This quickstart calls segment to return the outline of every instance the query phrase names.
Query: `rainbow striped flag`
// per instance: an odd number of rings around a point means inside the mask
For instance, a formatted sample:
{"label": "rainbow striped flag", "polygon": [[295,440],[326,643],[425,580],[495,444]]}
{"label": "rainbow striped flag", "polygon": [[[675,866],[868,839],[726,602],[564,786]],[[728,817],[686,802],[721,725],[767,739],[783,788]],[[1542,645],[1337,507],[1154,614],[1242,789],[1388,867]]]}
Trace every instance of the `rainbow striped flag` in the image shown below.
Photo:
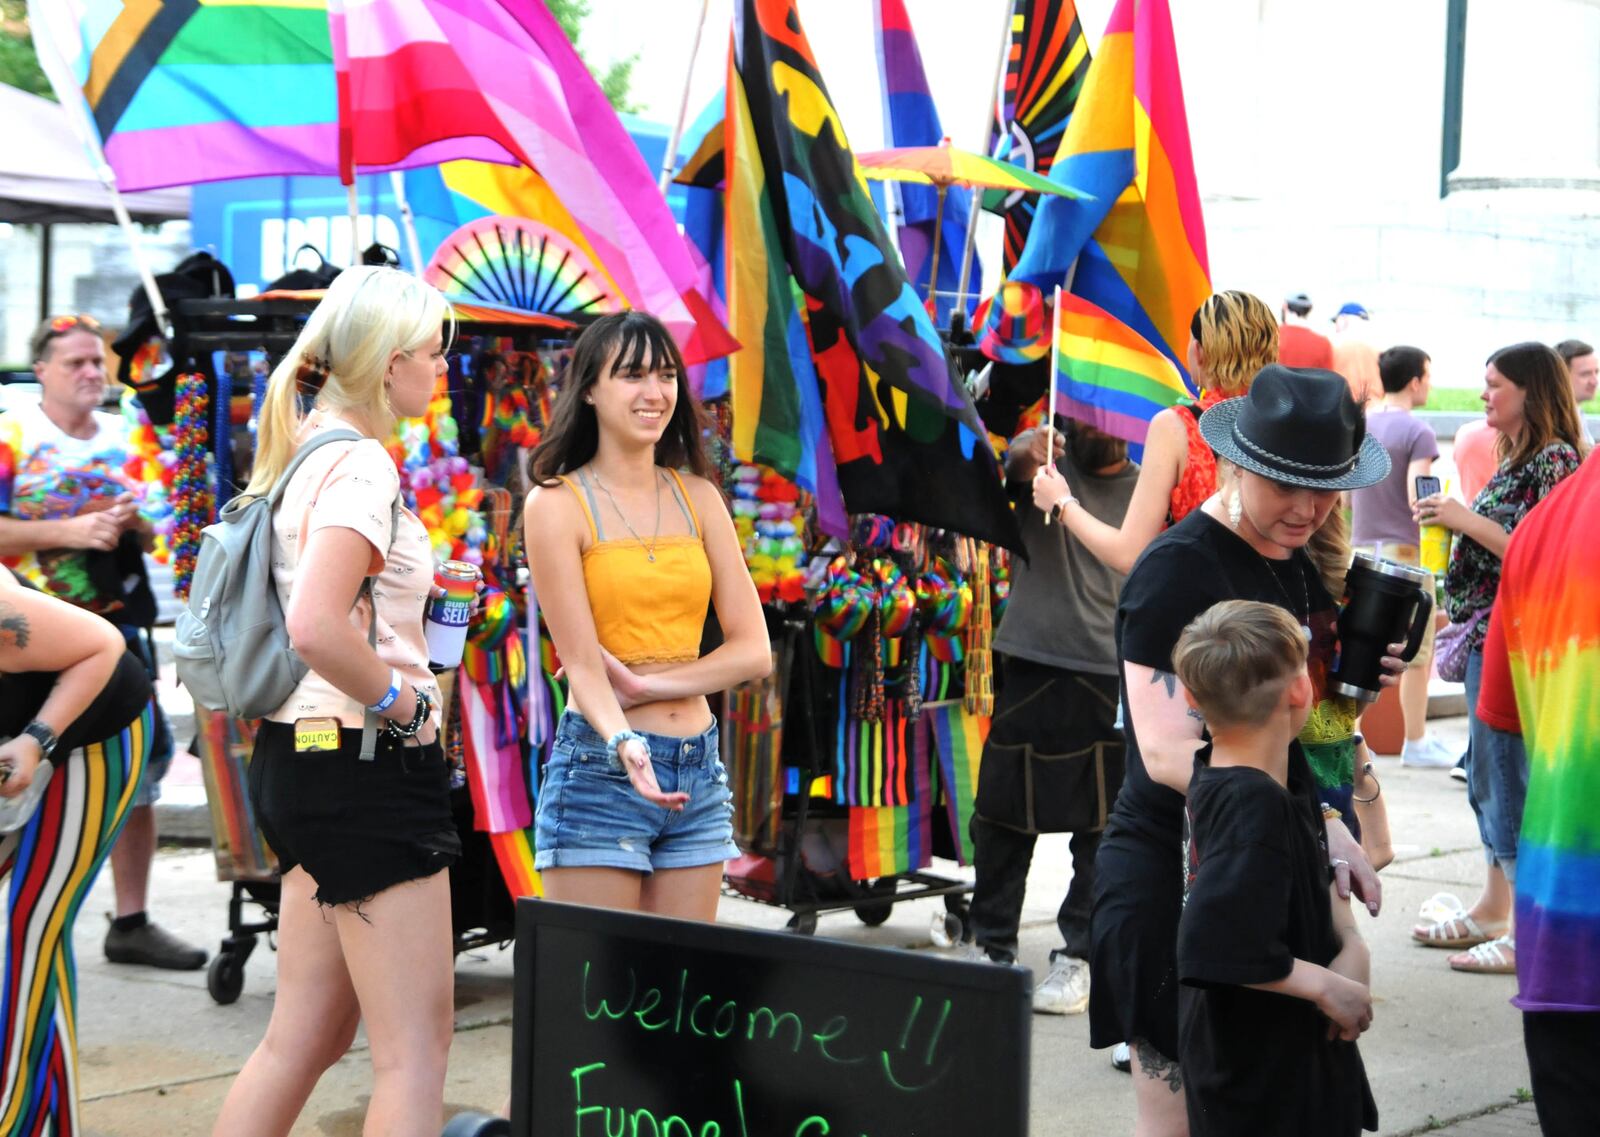
{"label": "rainbow striped flag", "polygon": [[[874,26],[881,83],[886,147],[935,146],[946,136],[930,92],[915,33],[902,0],[878,0],[874,6]],[[970,204],[970,191],[957,185],[948,188],[941,212],[934,187],[891,181],[882,186],[890,203],[898,206],[897,240],[906,274],[918,295],[927,301],[935,221],[942,218],[939,263],[934,284],[936,293],[954,294],[958,286]],[[972,255],[966,313],[970,316],[982,276],[980,260]],[[939,295],[934,318],[941,326],[947,324],[954,304],[954,295]]]}
{"label": "rainbow striped flag", "polygon": [[1056,356],[1058,375],[1055,413],[1092,425],[1103,432],[1137,443],[1143,443],[1151,417],[1189,393],[1183,377],[1168,357],[1127,325],[1079,296],[1062,293]]}
{"label": "rainbow striped flag", "polygon": [[1195,181],[1181,82],[1167,0],[1118,0],[1055,158],[1050,177],[1094,196],[1088,199],[1050,198],[1039,206],[1028,240],[1010,278],[1035,283],[1048,294],[1058,283],[1075,294],[1091,302],[1159,349],[1184,376],[1189,321],[1211,290],[1202,209]]}
{"label": "rainbow striped flag", "polygon": [[929,866],[932,856],[932,831],[931,822],[933,802],[929,756],[927,752],[926,732],[918,727],[912,765],[913,797],[908,805],[852,808],[848,811],[848,839],[847,866],[853,880],[867,880],[904,874]]}
{"label": "rainbow striped flag", "polygon": [[535,0],[83,0],[31,0],[40,58],[63,100],[86,102],[104,152],[124,189],[137,190],[250,176],[336,173],[349,185],[356,169],[396,169],[462,158],[528,166],[554,187],[590,249],[631,305],[653,312],[673,330],[690,364],[725,355],[737,346],[699,290],[698,270],[652,175],[604,95],[551,13]]}
{"label": "rainbow striped flag", "polygon": [[[1528,757],[1528,788],[1518,849],[1515,912],[1518,994],[1513,1003],[1526,1012],[1600,1012],[1600,810],[1600,702],[1593,697],[1600,674],[1600,533],[1593,524],[1593,504],[1600,499],[1600,459],[1592,455],[1519,523],[1507,550],[1484,655],[1484,674],[1478,714],[1493,728],[1522,733]],[[1514,691],[1515,708],[1507,708],[1506,681]]]}
{"label": "rainbow striped flag", "polygon": [[967,713],[962,699],[945,702],[924,704],[922,710],[923,729],[929,733],[937,756],[939,772],[949,820],[961,864],[974,863],[970,824],[974,811],[978,772],[984,746],[990,727],[990,716]]}

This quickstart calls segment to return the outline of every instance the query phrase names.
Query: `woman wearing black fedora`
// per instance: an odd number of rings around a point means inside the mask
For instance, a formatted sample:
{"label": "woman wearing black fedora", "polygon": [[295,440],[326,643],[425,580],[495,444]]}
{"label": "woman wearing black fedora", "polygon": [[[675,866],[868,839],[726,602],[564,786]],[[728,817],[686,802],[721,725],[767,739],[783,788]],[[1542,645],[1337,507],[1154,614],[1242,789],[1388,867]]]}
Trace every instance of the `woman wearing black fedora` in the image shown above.
{"label": "woman wearing black fedora", "polygon": [[[1269,365],[1256,374],[1249,395],[1208,409],[1199,423],[1204,438],[1231,467],[1216,495],[1153,542],[1134,567],[1121,593],[1116,624],[1127,747],[1126,778],[1102,838],[1091,927],[1091,1045],[1101,1049],[1129,1039],[1133,1048],[1139,1135],[1180,1137],[1189,1132],[1178,1055],[1179,1003],[1175,940],[1183,896],[1180,871],[1185,794],[1205,737],[1202,723],[1189,713],[1170,658],[1178,637],[1191,620],[1218,602],[1238,598],[1282,606],[1301,625],[1310,644],[1310,671],[1320,699],[1337,645],[1336,608],[1305,548],[1345,491],[1373,484],[1386,476],[1390,460],[1380,444],[1366,436],[1363,415],[1337,373]],[[1375,914],[1380,900],[1377,879],[1350,833],[1337,819],[1326,820],[1328,854],[1343,894],[1353,889]],[[1290,787],[1313,825],[1323,825],[1313,774],[1297,742],[1290,751]],[[1396,657],[1385,658],[1386,683],[1394,683],[1405,665]]]}

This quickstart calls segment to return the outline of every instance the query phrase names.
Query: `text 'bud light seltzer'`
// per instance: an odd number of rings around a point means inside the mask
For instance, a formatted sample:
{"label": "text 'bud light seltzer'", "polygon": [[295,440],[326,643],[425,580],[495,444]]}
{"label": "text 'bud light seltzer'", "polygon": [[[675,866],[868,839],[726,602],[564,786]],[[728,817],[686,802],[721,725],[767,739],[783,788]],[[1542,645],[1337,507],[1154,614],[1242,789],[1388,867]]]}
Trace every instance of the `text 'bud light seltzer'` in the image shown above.
{"label": "text 'bud light seltzer'", "polygon": [[472,604],[480,574],[478,567],[468,562],[449,559],[436,568],[435,585],[444,590],[444,595],[432,598],[426,608],[424,625],[430,663],[437,668],[456,667],[461,661]]}

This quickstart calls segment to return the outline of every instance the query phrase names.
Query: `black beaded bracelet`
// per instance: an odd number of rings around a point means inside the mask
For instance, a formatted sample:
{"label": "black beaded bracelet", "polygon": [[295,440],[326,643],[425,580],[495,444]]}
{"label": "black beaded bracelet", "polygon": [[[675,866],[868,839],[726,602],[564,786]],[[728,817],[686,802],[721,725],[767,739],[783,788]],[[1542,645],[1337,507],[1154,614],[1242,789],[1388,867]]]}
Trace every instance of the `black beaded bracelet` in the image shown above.
{"label": "black beaded bracelet", "polygon": [[415,738],[429,718],[431,711],[431,701],[426,692],[420,689],[414,689],[415,699],[415,707],[413,717],[409,723],[403,727],[393,720],[388,720],[385,725],[385,730],[390,736],[403,739]]}

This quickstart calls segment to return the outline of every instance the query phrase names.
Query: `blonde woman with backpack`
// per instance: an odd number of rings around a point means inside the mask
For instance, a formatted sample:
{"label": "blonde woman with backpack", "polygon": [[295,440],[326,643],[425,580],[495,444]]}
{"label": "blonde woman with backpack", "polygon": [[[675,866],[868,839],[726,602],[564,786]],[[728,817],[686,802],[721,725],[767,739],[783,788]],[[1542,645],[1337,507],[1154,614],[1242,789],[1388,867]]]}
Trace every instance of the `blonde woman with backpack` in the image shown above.
{"label": "blonde woman with backpack", "polygon": [[[374,1078],[364,1132],[389,1137],[436,1136],[442,1124],[444,1076],[453,1026],[453,953],[447,869],[461,853],[448,802],[449,775],[439,742],[438,688],[428,668],[422,614],[434,580],[431,546],[422,522],[397,503],[399,476],[382,443],[399,417],[421,416],[444,369],[449,306],[438,292],[410,275],[385,267],[356,267],[339,275],[270,379],[261,411],[256,461],[246,494],[267,495],[303,445],[324,431],[352,431],[359,439],[322,444],[296,468],[272,517],[274,581],[293,648],[310,669],[290,697],[260,725],[249,774],[251,801],[282,871],[276,998],[266,1034],[232,1086],[213,1131],[220,1137],[287,1135],[322,1073],[347,1051],[359,1022],[366,1024]],[[370,759],[361,754],[369,710],[382,722]],[[320,379],[313,407],[301,413],[306,379]]]}

